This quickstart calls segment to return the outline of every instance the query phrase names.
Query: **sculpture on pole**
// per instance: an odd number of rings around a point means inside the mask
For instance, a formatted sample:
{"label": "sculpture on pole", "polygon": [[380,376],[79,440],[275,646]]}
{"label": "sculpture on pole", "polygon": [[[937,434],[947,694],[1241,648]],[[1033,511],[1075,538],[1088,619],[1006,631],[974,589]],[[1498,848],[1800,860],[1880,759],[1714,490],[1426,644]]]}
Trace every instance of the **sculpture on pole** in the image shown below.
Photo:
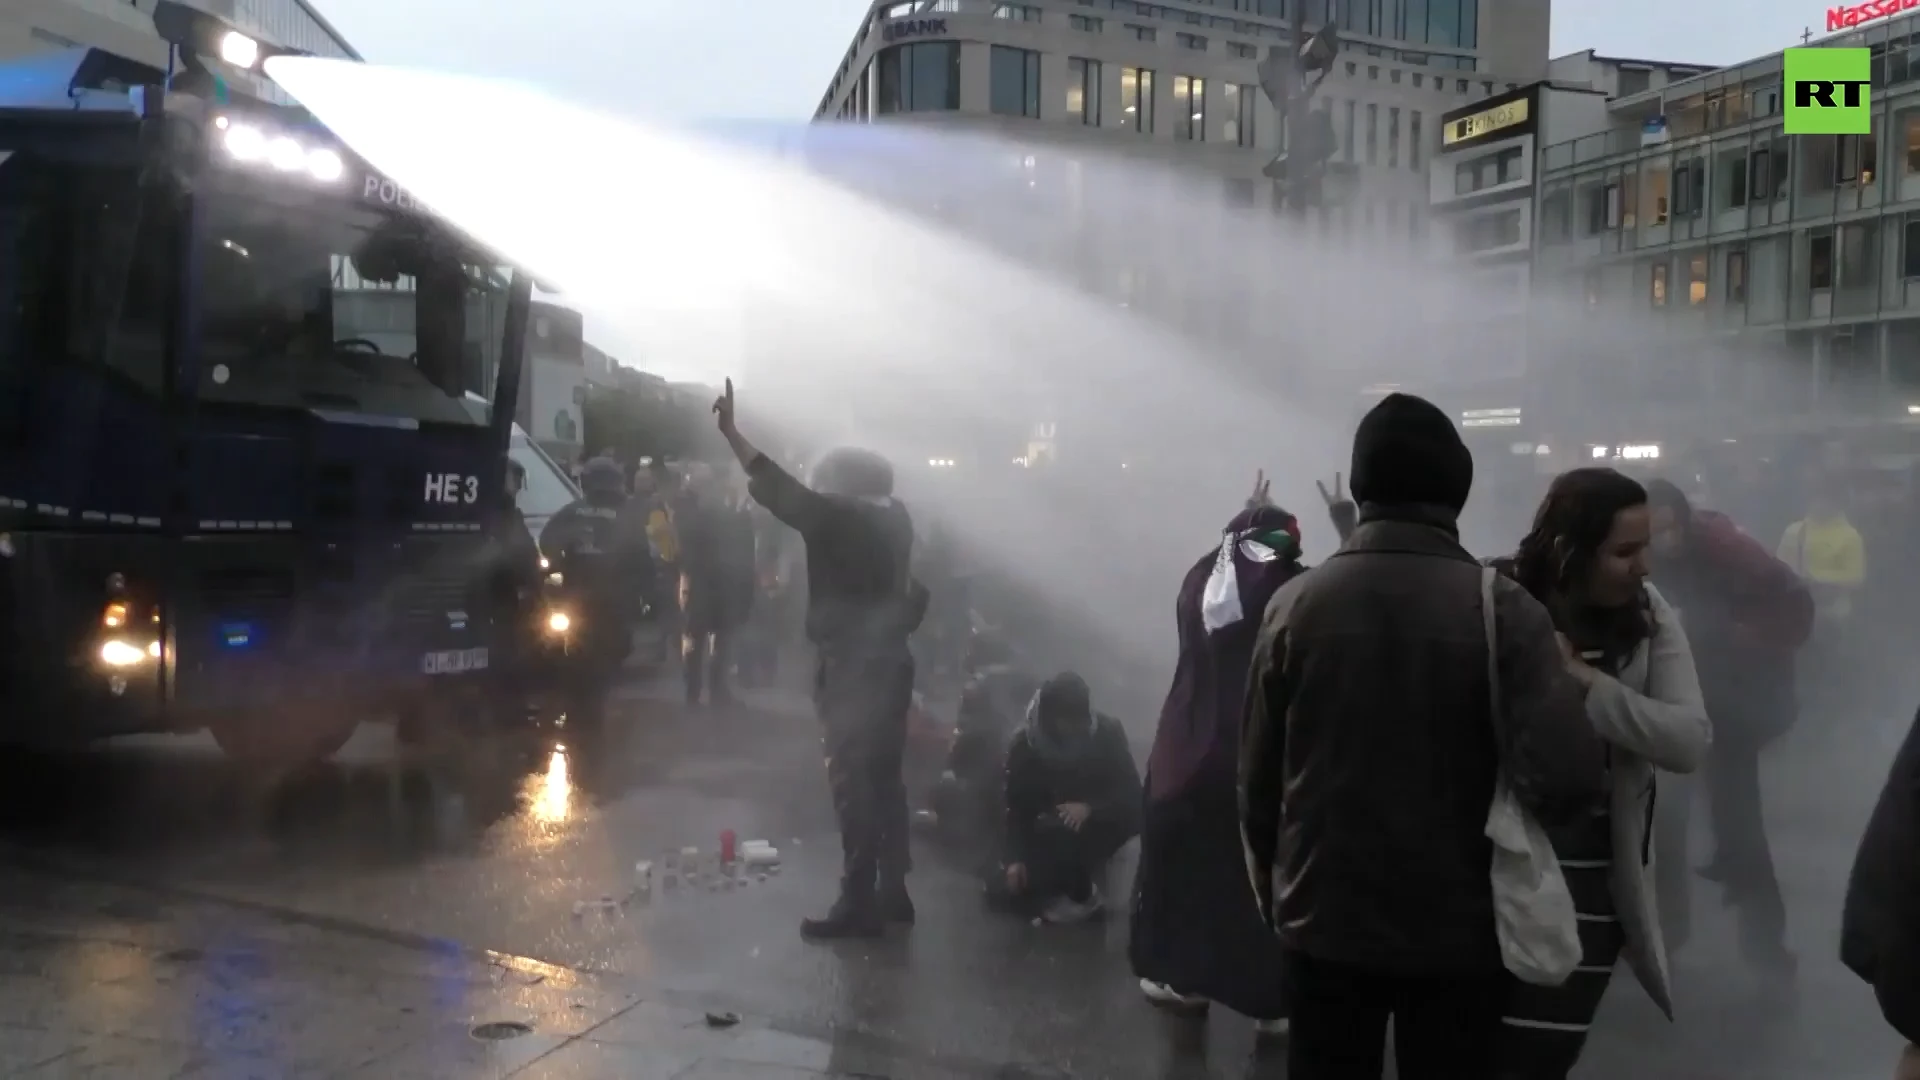
{"label": "sculpture on pole", "polygon": [[1284,121],[1283,149],[1263,170],[1263,174],[1276,182],[1284,206],[1297,215],[1322,205],[1327,167],[1337,150],[1331,115],[1325,102],[1314,108],[1312,98],[1333,68],[1338,52],[1338,32],[1333,25],[1324,25],[1309,36],[1304,31],[1304,0],[1294,0],[1290,46],[1271,46],[1256,70],[1261,88]]}

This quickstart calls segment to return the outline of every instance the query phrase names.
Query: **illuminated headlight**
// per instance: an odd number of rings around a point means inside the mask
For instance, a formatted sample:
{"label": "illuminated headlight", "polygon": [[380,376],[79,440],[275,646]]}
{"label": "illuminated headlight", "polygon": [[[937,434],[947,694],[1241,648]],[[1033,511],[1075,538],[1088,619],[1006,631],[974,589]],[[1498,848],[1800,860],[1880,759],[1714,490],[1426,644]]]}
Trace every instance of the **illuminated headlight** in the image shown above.
{"label": "illuminated headlight", "polygon": [[266,158],[268,151],[268,141],[264,133],[257,128],[243,124],[230,124],[225,128],[224,144],[227,151],[234,159],[243,162],[257,162]]}
{"label": "illuminated headlight", "polygon": [[219,56],[225,62],[239,68],[250,70],[258,64],[260,59],[260,46],[256,40],[238,31],[229,30],[221,36],[218,45]]}
{"label": "illuminated headlight", "polygon": [[570,630],[571,624],[570,616],[560,611],[553,611],[548,614],[547,621],[547,627],[552,633],[563,634]]}
{"label": "illuminated headlight", "polygon": [[148,651],[121,640],[115,639],[104,642],[100,649],[100,661],[109,667],[120,668],[130,667],[146,662],[151,658]]}
{"label": "illuminated headlight", "polygon": [[345,173],[345,165],[340,155],[329,149],[317,148],[307,153],[305,164],[308,172],[316,179],[326,182],[338,181]]}
{"label": "illuminated headlight", "polygon": [[267,160],[274,168],[288,172],[300,171],[305,167],[308,151],[296,140],[287,136],[277,136],[267,143]]}
{"label": "illuminated headlight", "polygon": [[225,150],[235,161],[247,164],[265,164],[279,171],[291,173],[304,173],[321,182],[330,183],[339,181],[346,174],[346,164],[339,152],[327,147],[310,147],[290,135],[268,133],[255,126],[221,117],[214,121]]}

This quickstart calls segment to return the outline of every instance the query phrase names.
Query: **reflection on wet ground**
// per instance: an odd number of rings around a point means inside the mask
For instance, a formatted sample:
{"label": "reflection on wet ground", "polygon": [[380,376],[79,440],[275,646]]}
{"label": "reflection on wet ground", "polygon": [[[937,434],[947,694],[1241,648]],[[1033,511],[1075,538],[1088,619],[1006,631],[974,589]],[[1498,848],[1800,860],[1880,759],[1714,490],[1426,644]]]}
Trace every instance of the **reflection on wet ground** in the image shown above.
{"label": "reflection on wet ground", "polygon": [[[306,971],[287,957],[321,956],[376,999],[432,1012],[431,979],[403,991],[370,989],[446,954],[472,960],[478,949],[558,966],[479,980],[491,991],[527,978],[744,1014],[760,1045],[795,1040],[778,1064],[807,1075],[1179,1078],[1281,1076],[1276,1047],[1258,1045],[1247,1023],[1223,1014],[1201,1025],[1166,1019],[1145,1006],[1126,970],[1124,915],[1097,926],[1041,929],[985,913],[968,870],[935,851],[919,851],[914,881],[920,926],[884,942],[818,947],[799,942],[794,924],[831,896],[838,860],[810,716],[772,698],[754,708],[694,711],[644,694],[624,703],[607,738],[552,731],[488,747],[433,775],[395,775],[383,733],[365,732],[338,761],[265,792],[197,740],[144,741],[81,757],[8,756],[0,766],[1,872],[21,883],[0,900],[0,921],[19,932],[51,919],[77,939],[144,948],[148,966],[219,953],[238,934],[251,942],[220,977],[303,1002],[312,988],[278,987],[273,971]],[[1758,1080],[1886,1076],[1893,1049],[1869,994],[1832,959],[1839,888],[1876,777],[1839,778],[1885,756],[1804,745],[1782,750],[1769,777],[1770,815],[1803,967],[1796,991],[1763,986],[1738,963],[1728,916],[1702,884],[1695,939],[1675,961],[1681,1023],[1666,1025],[1627,978],[1617,980],[1581,1076]],[[711,852],[724,828],[780,848],[780,873],[640,883],[636,863],[670,864],[689,846]],[[51,985],[41,991],[68,1022],[85,1020],[99,978],[74,945],[49,952],[14,934],[0,954]],[[604,1063],[529,1075],[640,1076],[622,1042],[591,1039],[567,1058]],[[458,1054],[387,1075],[486,1075]],[[20,1021],[19,1004],[0,985],[0,1025]],[[78,902],[60,890],[112,890],[112,902]],[[576,1033],[546,1017],[534,1024],[539,1039]],[[366,1064],[329,1060],[323,1073]],[[1123,865],[1112,895],[1126,896]],[[336,976],[300,975],[317,986]]]}

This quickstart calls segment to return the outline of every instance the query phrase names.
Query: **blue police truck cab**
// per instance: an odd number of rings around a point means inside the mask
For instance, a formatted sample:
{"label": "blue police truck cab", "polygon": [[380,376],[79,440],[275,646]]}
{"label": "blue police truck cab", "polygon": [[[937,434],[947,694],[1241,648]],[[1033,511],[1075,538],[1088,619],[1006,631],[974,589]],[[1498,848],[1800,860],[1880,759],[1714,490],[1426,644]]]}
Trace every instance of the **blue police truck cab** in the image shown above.
{"label": "blue police truck cab", "polygon": [[212,65],[248,57],[212,19],[162,0],[182,70],[168,73],[92,49],[47,52],[0,67],[0,509],[0,742],[59,746],[130,733],[209,731],[234,758],[291,767],[332,755],[363,720],[472,715],[512,625],[487,586],[491,528],[501,509],[511,414],[468,399],[468,388],[505,402],[517,401],[530,282],[368,166],[302,111],[236,92]]}

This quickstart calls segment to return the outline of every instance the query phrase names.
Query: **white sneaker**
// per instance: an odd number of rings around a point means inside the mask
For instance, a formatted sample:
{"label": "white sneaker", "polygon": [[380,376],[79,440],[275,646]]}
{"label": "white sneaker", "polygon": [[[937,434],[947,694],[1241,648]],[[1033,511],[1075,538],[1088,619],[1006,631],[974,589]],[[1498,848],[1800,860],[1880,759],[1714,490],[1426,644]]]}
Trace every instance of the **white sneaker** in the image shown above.
{"label": "white sneaker", "polygon": [[1064,896],[1058,897],[1048,903],[1042,913],[1042,918],[1049,923],[1060,924],[1072,924],[1086,921],[1098,915],[1104,909],[1104,899],[1096,885],[1091,891],[1087,900],[1076,902]]}
{"label": "white sneaker", "polygon": [[1196,995],[1184,995],[1172,989],[1169,985],[1142,978],[1139,982],[1140,990],[1149,1002],[1157,1006],[1174,1010],[1194,1012],[1206,1010],[1211,1003],[1207,998]]}
{"label": "white sneaker", "polygon": [[1286,1036],[1290,1031],[1290,1021],[1287,1017],[1277,1019],[1256,1021],[1253,1026],[1257,1037],[1277,1037]]}

